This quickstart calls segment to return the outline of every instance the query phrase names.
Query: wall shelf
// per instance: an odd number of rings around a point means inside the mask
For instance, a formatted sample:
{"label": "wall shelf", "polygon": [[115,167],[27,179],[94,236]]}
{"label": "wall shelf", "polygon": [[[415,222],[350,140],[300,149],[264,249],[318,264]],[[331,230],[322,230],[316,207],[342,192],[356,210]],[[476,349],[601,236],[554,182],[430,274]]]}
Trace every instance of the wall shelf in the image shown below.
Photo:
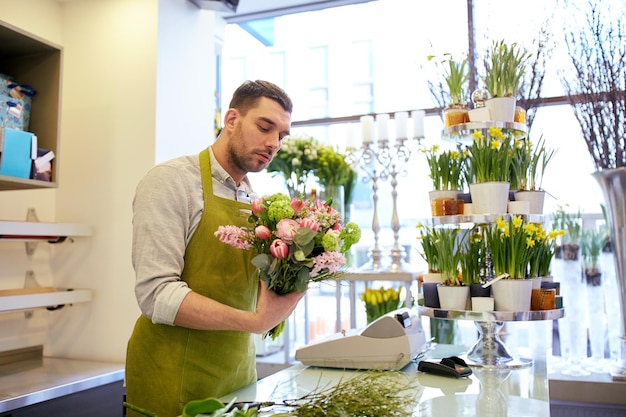
{"label": "wall shelf", "polygon": [[61,308],[63,306],[91,301],[92,295],[91,290],[85,289],[67,289],[48,287],[40,287],[38,288],[33,288],[10,290],[0,290],[0,313],[43,308],[54,310]]}
{"label": "wall shelf", "polygon": [[90,225],[76,224],[72,224],[50,223],[34,221],[35,222],[23,221],[0,221],[0,241],[39,241],[44,240],[54,242],[65,240],[66,237],[87,237],[92,235],[92,229]]}

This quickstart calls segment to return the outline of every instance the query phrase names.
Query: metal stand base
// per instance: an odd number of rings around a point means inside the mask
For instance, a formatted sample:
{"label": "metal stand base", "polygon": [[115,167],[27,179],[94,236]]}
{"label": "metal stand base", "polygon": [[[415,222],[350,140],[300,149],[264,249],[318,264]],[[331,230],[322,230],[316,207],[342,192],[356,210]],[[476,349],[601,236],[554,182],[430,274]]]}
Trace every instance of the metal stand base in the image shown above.
{"label": "metal stand base", "polygon": [[532,365],[532,359],[519,358],[512,355],[498,336],[498,334],[504,323],[499,321],[485,322],[476,321],[475,324],[479,333],[479,337],[477,341],[467,353],[467,362],[472,366],[481,367],[491,369],[514,369],[526,367]]}

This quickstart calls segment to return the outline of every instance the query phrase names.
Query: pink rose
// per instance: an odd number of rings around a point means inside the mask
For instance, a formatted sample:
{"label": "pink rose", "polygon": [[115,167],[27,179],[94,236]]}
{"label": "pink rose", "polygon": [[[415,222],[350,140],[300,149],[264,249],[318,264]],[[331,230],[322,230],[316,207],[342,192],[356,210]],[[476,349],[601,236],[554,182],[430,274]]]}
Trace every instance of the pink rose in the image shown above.
{"label": "pink rose", "polygon": [[255,233],[257,237],[263,240],[268,240],[271,236],[271,230],[266,226],[262,225],[255,227]]}
{"label": "pink rose", "polygon": [[281,219],[276,226],[276,236],[281,239],[288,244],[291,244],[297,231],[300,226],[295,220],[291,219]]}
{"label": "pink rose", "polygon": [[342,231],[343,228],[340,222],[336,222],[332,227],[333,230],[338,231]]}
{"label": "pink rose", "polygon": [[289,252],[289,246],[283,241],[279,239],[275,239],[271,244],[269,249],[272,256],[276,258],[283,259],[287,257]]}
{"label": "pink rose", "polygon": [[265,211],[265,207],[263,205],[263,198],[257,198],[251,202],[251,208],[254,215],[258,217],[261,212]]}
{"label": "pink rose", "polygon": [[315,220],[312,218],[304,218],[300,223],[300,227],[304,227],[316,232],[319,230],[319,223]]}

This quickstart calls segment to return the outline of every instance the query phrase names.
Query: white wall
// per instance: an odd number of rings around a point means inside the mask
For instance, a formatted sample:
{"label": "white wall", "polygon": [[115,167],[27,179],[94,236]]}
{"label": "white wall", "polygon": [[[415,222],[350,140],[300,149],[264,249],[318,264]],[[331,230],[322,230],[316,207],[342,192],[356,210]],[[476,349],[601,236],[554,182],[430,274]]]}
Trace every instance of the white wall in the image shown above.
{"label": "white wall", "polygon": [[[204,94],[185,94],[185,106],[177,105],[181,96],[169,97],[179,84],[185,92],[191,84],[205,91],[214,91],[215,70],[212,60],[215,42],[211,29],[215,13],[198,9],[186,0],[73,0],[59,4],[52,0],[0,1],[0,19],[64,46],[61,140],[62,165],[59,171],[59,189],[52,190],[0,192],[0,219],[23,220],[28,207],[35,207],[42,221],[91,224],[95,236],[57,245],[40,244],[33,259],[26,258],[23,244],[0,243],[0,288],[18,287],[23,284],[25,270],[34,268],[41,285],[94,289],[92,302],[53,312],[37,310],[34,319],[26,319],[22,313],[0,315],[0,351],[42,341],[45,355],[123,362],[128,338],[139,312],[133,294],[134,275],[130,258],[132,213],[131,204],[136,183],[154,163],[157,153],[163,160],[189,151],[195,153],[211,142],[214,105]],[[159,120],[166,116],[176,120],[193,120],[185,123],[185,135],[171,135],[173,123]],[[194,59],[196,52],[185,50],[191,44],[199,55],[210,54],[208,58]],[[192,116],[184,108],[193,108]]]}

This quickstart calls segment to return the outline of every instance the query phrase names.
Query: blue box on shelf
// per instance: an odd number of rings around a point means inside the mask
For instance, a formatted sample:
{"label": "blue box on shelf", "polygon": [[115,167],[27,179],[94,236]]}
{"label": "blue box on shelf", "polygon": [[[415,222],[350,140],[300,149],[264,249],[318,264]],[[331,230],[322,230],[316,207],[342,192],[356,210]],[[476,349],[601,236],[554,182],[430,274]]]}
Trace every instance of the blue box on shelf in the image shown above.
{"label": "blue box on shelf", "polygon": [[37,156],[37,137],[32,133],[10,128],[0,127],[0,175],[10,176],[24,178],[30,178],[33,161]]}

